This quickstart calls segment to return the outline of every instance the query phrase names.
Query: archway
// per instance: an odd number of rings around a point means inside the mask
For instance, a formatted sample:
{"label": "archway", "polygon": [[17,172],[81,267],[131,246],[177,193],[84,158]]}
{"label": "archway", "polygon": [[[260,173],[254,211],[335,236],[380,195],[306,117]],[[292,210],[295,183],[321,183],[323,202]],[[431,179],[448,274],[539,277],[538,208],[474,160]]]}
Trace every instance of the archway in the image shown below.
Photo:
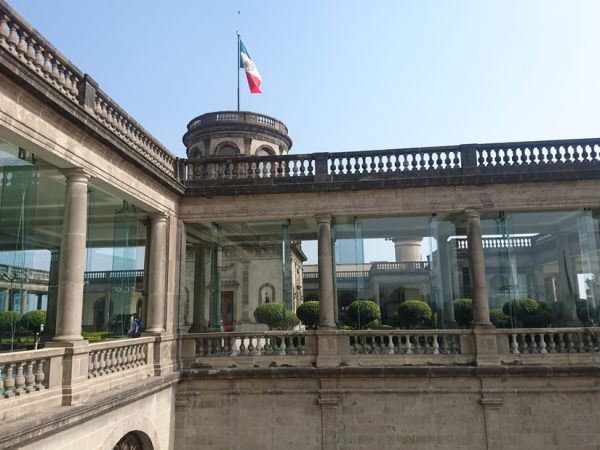
{"label": "archway", "polygon": [[122,437],[117,443],[112,450],[153,450],[154,448],[151,440],[148,435],[141,431],[138,430],[129,432]]}

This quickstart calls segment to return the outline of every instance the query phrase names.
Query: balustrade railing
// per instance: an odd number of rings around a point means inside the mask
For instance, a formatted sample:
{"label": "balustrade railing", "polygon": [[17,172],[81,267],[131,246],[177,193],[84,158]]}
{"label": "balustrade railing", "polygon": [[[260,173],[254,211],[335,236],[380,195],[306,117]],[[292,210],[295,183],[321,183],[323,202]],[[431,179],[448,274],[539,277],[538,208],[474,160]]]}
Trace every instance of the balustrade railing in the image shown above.
{"label": "balustrade railing", "polygon": [[391,330],[387,331],[381,330],[341,331],[349,339],[349,354],[354,355],[362,354],[373,355],[454,355],[461,354],[461,336],[470,334],[470,330]]}
{"label": "balustrade railing", "polygon": [[88,378],[96,378],[118,372],[121,372],[147,365],[148,347],[150,342],[153,342],[153,338],[138,338],[116,341],[90,344],[88,364]]}
{"label": "balustrade railing", "polygon": [[314,350],[307,341],[314,333],[302,331],[268,331],[264,332],[250,332],[244,333],[240,332],[228,333],[204,333],[184,336],[187,340],[193,339],[195,345],[194,356],[199,357],[243,357],[248,356],[252,357],[271,356],[295,356],[311,354]]}
{"label": "balustrade railing", "polygon": [[25,66],[71,101],[82,106],[90,105],[89,111],[104,125],[135,150],[146,160],[150,161],[163,172],[174,178],[176,158],[161,144],[126,113],[111,99],[94,84],[89,82],[87,77],[74,65],[57,50],[39,33],[10,8],[0,3],[0,47],[6,50]]}
{"label": "balustrade railing", "polygon": [[521,142],[493,144],[479,144],[439,147],[334,153],[320,153],[299,155],[238,157],[234,156],[193,160],[178,160],[178,177],[183,181],[223,180],[234,184],[239,180],[266,178],[292,179],[296,182],[331,182],[348,180],[371,181],[379,179],[433,176],[460,176],[472,174],[518,174],[529,170],[552,172],[577,168],[587,170],[600,166],[600,139],[582,139],[576,140]]}
{"label": "balustrade railing", "polygon": [[597,353],[599,350],[599,338],[600,328],[559,328],[537,329],[500,329],[496,331],[499,335],[504,335],[504,343],[509,352],[516,355],[524,354],[589,353]]}
{"label": "balustrade railing", "polygon": [[[502,237],[494,238],[482,237],[482,244],[484,249],[502,249],[511,248],[515,249],[524,248],[528,248],[532,246],[532,239],[529,237]],[[456,240],[456,246],[457,250],[468,250],[468,242],[466,238]]]}
{"label": "balustrade railing", "polygon": [[429,263],[426,261],[406,261],[404,262],[377,262],[372,265],[372,270],[381,271],[399,271],[422,270],[427,270],[429,267]]}
{"label": "balustrade railing", "polygon": [[43,350],[19,352],[0,354],[0,392],[1,398],[8,399],[23,396],[31,393],[46,390],[49,386],[51,381],[56,385],[60,380],[49,380],[51,358],[60,358],[64,353],[64,349],[43,349]]}

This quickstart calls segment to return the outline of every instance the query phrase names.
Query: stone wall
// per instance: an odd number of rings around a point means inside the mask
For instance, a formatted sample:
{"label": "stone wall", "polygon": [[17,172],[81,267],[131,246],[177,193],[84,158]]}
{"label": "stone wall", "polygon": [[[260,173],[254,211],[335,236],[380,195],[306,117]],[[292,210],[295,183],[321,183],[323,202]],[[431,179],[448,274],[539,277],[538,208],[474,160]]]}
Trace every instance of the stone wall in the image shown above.
{"label": "stone wall", "polygon": [[[129,393],[124,392],[122,401],[116,408],[100,404],[101,400],[97,405],[87,404],[88,418],[85,411],[75,411],[68,417],[63,417],[60,422],[60,428],[47,437],[36,441],[28,440],[11,448],[43,450],[89,449],[112,450],[119,440],[126,434],[133,431],[141,432],[149,438],[152,443],[154,450],[164,450],[176,448],[173,444],[174,417],[172,413],[174,405],[175,387],[169,387],[147,396],[133,396]],[[46,419],[50,428],[54,416],[50,413]],[[28,430],[34,440],[34,426]],[[38,425],[43,429],[44,421]],[[60,410],[54,412],[60,414]]]}
{"label": "stone wall", "polygon": [[491,368],[403,368],[390,369],[312,369],[286,368],[255,370],[253,374],[240,370],[204,371],[185,374],[177,390],[175,448],[180,449],[365,449],[565,449],[597,449],[600,442],[600,431],[597,427],[600,411],[596,406],[599,399],[598,370],[569,368],[559,370],[537,367]]}

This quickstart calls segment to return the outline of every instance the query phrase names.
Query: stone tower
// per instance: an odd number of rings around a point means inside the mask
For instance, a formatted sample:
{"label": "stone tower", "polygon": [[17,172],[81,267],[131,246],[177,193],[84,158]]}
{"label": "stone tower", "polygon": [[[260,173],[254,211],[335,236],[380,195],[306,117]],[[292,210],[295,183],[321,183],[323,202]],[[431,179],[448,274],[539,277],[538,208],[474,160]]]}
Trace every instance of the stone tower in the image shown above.
{"label": "stone tower", "polygon": [[187,131],[182,138],[187,150],[187,155],[190,160],[197,160],[206,158],[226,156],[266,156],[287,155],[289,150],[292,146],[292,141],[288,136],[288,129],[281,121],[265,115],[244,111],[223,111],[203,114],[191,120],[187,126]]}

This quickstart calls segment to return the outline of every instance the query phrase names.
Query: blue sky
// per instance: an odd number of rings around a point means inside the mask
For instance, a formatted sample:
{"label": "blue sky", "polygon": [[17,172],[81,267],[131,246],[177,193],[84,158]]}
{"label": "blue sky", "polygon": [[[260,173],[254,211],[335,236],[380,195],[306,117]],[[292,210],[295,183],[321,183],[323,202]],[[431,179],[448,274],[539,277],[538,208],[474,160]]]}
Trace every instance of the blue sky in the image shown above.
{"label": "blue sky", "polygon": [[203,112],[236,108],[237,29],[263,77],[263,95],[249,95],[247,85],[242,84],[242,108],[275,116],[287,124],[294,143],[293,152],[342,151],[484,142],[588,137],[599,137],[597,108],[600,102],[599,26],[600,2],[572,0],[434,1],[212,1],[104,0],[100,2],[65,0],[9,0],[11,5],[82,70],[90,74],[111,97],[179,157],[185,154],[181,139],[188,121]]}

